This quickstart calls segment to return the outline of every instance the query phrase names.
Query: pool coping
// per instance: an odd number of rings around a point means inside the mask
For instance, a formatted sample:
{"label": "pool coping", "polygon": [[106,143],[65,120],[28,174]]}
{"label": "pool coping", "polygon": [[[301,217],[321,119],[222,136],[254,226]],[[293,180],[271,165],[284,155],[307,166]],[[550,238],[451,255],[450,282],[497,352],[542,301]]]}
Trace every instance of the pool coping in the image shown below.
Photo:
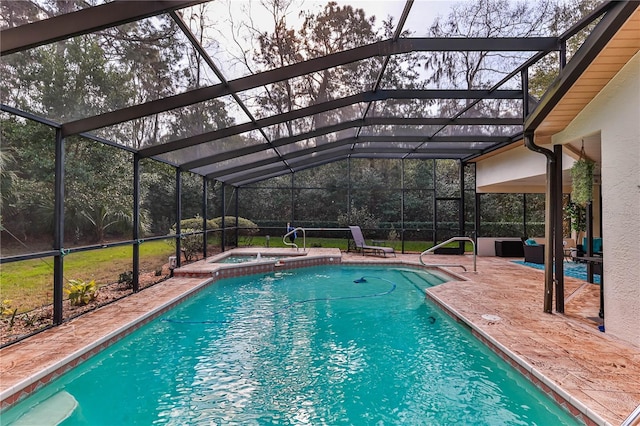
{"label": "pool coping", "polygon": [[[131,321],[114,329],[87,345],[67,355],[47,366],[40,371],[0,391],[0,409],[4,411],[60,376],[139,328],[191,297],[212,283],[213,279],[207,279],[183,292],[176,297],[155,307]],[[80,317],[70,320],[67,324],[71,324]],[[108,305],[98,309],[108,308]],[[84,315],[91,315],[91,311]],[[56,330],[52,328],[44,331]]]}
{"label": "pool coping", "polygon": [[[198,280],[190,288],[177,294],[170,299],[156,306],[126,323],[108,332],[91,343],[61,358],[34,374],[0,391],[0,409],[4,411],[53,380],[147,323],[220,279],[320,265],[340,264],[347,265],[404,266],[428,270],[436,269],[450,276],[453,281],[470,281],[467,277],[446,269],[423,265],[416,261],[396,258],[375,259],[366,257],[351,257],[345,260],[339,251],[334,252],[311,254],[285,259],[235,264],[219,264],[204,262],[208,266],[204,268],[196,263],[175,271],[174,279],[183,279]],[[579,419],[588,424],[604,425],[609,424],[600,416],[512,351],[478,327],[469,319],[425,288],[425,298],[432,301],[455,320],[467,326],[475,337],[485,344],[535,385],[546,393],[558,404]],[[171,285],[171,279],[159,284]],[[99,309],[110,308],[109,305]]]}

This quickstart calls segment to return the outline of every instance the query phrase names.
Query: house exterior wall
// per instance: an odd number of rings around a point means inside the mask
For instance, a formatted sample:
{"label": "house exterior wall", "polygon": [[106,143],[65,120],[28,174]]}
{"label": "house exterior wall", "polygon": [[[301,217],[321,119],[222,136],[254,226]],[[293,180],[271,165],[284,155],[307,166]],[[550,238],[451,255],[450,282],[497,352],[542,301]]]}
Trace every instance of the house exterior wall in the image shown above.
{"label": "house exterior wall", "polygon": [[[476,162],[476,191],[480,193],[546,193],[546,173],[547,161],[545,156],[530,150],[523,145],[510,150]],[[569,169],[575,160],[567,154],[563,154],[563,169]],[[570,193],[570,186],[566,186],[562,191]],[[542,146],[552,151],[552,145]]]}
{"label": "house exterior wall", "polygon": [[601,189],[602,193],[604,268],[605,331],[640,347],[640,53],[637,53],[597,96],[583,110],[564,131],[553,136],[553,144],[562,144],[599,131],[601,135],[602,173]]}
{"label": "house exterior wall", "polygon": [[529,191],[514,191],[511,187],[518,186],[510,182],[534,176],[544,176],[546,173],[546,161],[545,157],[535,153],[522,146],[518,147],[480,161],[476,165],[476,184],[478,192],[540,192],[544,193],[545,189],[543,180],[541,185],[532,184],[526,185]]}

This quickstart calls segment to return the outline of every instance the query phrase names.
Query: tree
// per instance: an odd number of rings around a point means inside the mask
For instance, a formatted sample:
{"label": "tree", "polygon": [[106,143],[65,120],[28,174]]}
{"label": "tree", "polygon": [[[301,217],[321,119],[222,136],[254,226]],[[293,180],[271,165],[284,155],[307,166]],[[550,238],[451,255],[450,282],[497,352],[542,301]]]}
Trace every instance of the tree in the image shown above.
{"label": "tree", "polygon": [[[541,0],[537,2],[498,0],[477,0],[479,1],[457,3],[452,8],[448,16],[444,18],[437,18],[430,29],[430,37],[480,37],[484,38],[499,37],[524,37],[542,35],[553,11],[551,0]],[[425,63],[425,70],[429,76],[428,81],[442,88],[459,89],[486,89],[492,87],[510,71],[530,57],[530,52],[461,51],[459,52],[433,52],[428,54]],[[446,116],[450,116],[469,108],[466,116],[511,117],[521,117],[522,111],[521,100],[482,100],[472,105],[473,100],[443,100],[440,104],[442,113]],[[455,134],[476,133],[481,129],[469,126],[456,126]],[[519,75],[503,85],[502,89],[520,87]],[[495,134],[497,130],[490,126],[485,127],[486,134]],[[505,127],[504,132],[508,133],[509,129]]]}
{"label": "tree", "polygon": [[175,206],[175,169],[168,165],[151,160],[143,160],[140,165],[141,175],[140,189],[141,195],[141,207],[148,212],[150,224],[149,232],[153,235],[167,235],[172,225],[176,223]]}
{"label": "tree", "polygon": [[[0,201],[2,204],[2,212],[6,212],[6,208],[11,208],[14,196],[13,191],[15,183],[17,179],[16,161],[13,153],[13,149],[5,146],[0,146]],[[0,213],[0,229],[2,229],[2,216]]]}
{"label": "tree", "polygon": [[[4,57],[0,65],[4,77],[0,83],[5,103],[62,123],[169,95],[181,90],[199,86],[205,79],[200,66],[201,59],[183,38],[175,22],[169,16],[160,16],[64,40]],[[129,233],[132,216],[132,157],[128,153],[79,138],[66,138],[66,230],[75,239],[90,235],[93,239],[102,240],[107,232]],[[26,239],[28,233],[49,233],[53,228],[53,196],[54,132],[44,126],[31,122],[3,116],[3,150],[11,152],[20,168],[15,175],[3,174],[3,221]],[[97,134],[120,144],[137,148],[163,140],[170,136],[179,138],[229,125],[232,121],[222,101],[212,100],[204,103],[98,130]],[[27,1],[23,2],[2,2],[2,21],[9,27],[65,13],[84,7],[83,3],[71,1]],[[159,220],[152,228],[168,231],[173,213],[166,210],[167,198],[155,201],[156,194],[166,194],[172,199],[175,172],[171,172],[167,183],[160,174],[155,177],[156,191],[148,190],[144,180],[142,193],[152,199],[143,201],[143,206],[154,206],[154,211],[142,208],[143,232],[148,227],[147,217]],[[186,203],[187,210],[193,210],[191,201]],[[185,53],[184,45],[192,49]],[[171,187],[165,191],[164,183]]]}
{"label": "tree", "polygon": [[[467,2],[455,4],[446,18],[436,18],[430,30],[430,35],[434,37],[481,37],[485,38],[498,37],[524,37],[541,35],[552,11],[550,0],[534,2],[499,0],[479,0],[472,2]],[[430,81],[437,83],[442,87],[473,89],[489,88],[512,68],[526,57],[521,54],[489,51],[462,51],[458,52],[436,52],[429,55],[424,67],[431,75]]]}
{"label": "tree", "polygon": [[48,127],[29,121],[22,120],[12,116],[5,118],[3,115],[1,131],[3,157],[2,178],[2,227],[18,239],[23,245],[34,236],[46,236],[52,237],[53,223],[54,171],[54,142],[55,133]]}
{"label": "tree", "polygon": [[[554,5],[548,25],[548,31],[550,35],[559,36],[567,30],[579,20],[586,16],[596,8],[600,2],[596,0],[570,0],[572,1],[562,2]],[[532,67],[530,71],[529,82],[529,91],[532,96],[540,99],[558,76],[560,67],[558,53],[553,53],[546,56]],[[593,28],[594,24],[591,25],[579,32],[567,41],[567,61],[571,58],[579,48]]]}
{"label": "tree", "polygon": [[[296,29],[287,26],[286,9],[292,6],[290,2],[273,1],[270,5],[274,27],[272,32],[261,32],[258,38],[259,48],[253,55],[254,62],[260,69],[253,70],[247,60],[246,65],[252,72],[284,66],[341,51],[377,41],[381,39],[375,27],[375,17],[367,17],[362,9],[356,9],[348,5],[340,6],[334,2],[330,2],[318,13],[308,12],[303,16],[304,20],[300,28]],[[363,91],[368,89],[375,78],[381,62],[380,57],[370,59],[312,73],[271,85],[257,101],[265,115],[279,114],[352,94],[359,90]],[[272,132],[272,138],[279,138],[325,126],[337,119],[356,119],[360,113],[356,105],[329,113],[325,113],[277,126]],[[316,144],[326,140],[327,136],[317,138]]]}
{"label": "tree", "polygon": [[108,231],[117,230],[118,236],[130,231],[133,220],[133,181],[132,156],[126,151],[73,136],[66,142],[65,177],[65,219],[68,230],[75,232],[74,239],[79,239],[82,234],[88,234],[96,243],[104,240]]}

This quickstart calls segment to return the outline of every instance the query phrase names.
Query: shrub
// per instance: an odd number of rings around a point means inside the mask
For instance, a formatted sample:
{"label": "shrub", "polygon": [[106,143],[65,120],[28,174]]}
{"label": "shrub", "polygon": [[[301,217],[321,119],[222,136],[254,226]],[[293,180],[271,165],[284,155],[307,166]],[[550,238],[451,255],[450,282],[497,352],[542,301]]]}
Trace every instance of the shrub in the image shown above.
{"label": "shrub", "polygon": [[[180,223],[182,232],[187,232],[184,230],[189,229],[193,231],[202,231],[202,217],[197,216],[189,219],[183,219]],[[207,222],[207,229],[214,229],[220,226],[215,222],[215,219],[208,219]],[[176,229],[175,224],[171,227],[171,231],[172,230],[174,234]]]}
{"label": "shrub", "polygon": [[16,315],[18,311],[18,308],[12,308],[11,303],[13,301],[6,299],[0,303],[0,314],[3,316],[9,316],[9,329],[13,328],[15,320]]}
{"label": "shrub", "polygon": [[3,315],[8,315],[12,314],[13,311],[12,306],[12,300],[6,299],[5,299],[0,302],[0,314]]}
{"label": "shrub", "polygon": [[132,288],[133,286],[133,271],[125,271],[119,275],[118,283],[121,284],[125,284],[127,288]]}
{"label": "shrub", "polygon": [[[181,238],[181,249],[187,261],[191,261],[192,259],[197,258],[197,253],[202,251],[202,234],[193,234],[191,235],[186,235]],[[188,233],[197,232],[197,230],[186,228],[188,229],[182,229],[182,233]]]}
{"label": "shrub", "polygon": [[350,225],[358,225],[364,229],[374,229],[378,228],[379,220],[370,212],[366,206],[359,208],[352,204],[350,214],[344,213],[339,214],[337,219],[338,223],[342,228]]}
{"label": "shrub", "polygon": [[[258,226],[250,220],[245,218],[239,217],[238,220],[239,235],[244,236],[252,236],[257,234],[259,230]],[[225,228],[231,228],[235,227],[235,217],[225,216]],[[222,225],[222,219],[223,218],[219,217],[211,220],[213,224],[212,228],[219,229]]]}
{"label": "shrub", "polygon": [[[199,235],[192,235],[183,237],[181,244],[187,260],[197,252],[201,251],[202,245],[202,237]],[[238,217],[238,235],[250,241],[254,235],[258,234],[259,230],[258,225],[246,218]],[[193,218],[181,220],[181,232],[185,233],[202,231],[202,218],[198,216]],[[207,220],[207,230],[218,230],[212,234],[219,240],[221,235],[222,217]],[[225,229],[234,228],[236,222],[235,217],[229,216],[225,216]],[[225,244],[230,245],[235,242],[235,232],[227,232]],[[174,224],[171,229],[172,233],[175,234],[176,228]]]}
{"label": "shrub", "polygon": [[96,299],[98,289],[97,285],[94,280],[87,282],[80,280],[69,280],[64,291],[68,296],[72,306],[82,306]]}

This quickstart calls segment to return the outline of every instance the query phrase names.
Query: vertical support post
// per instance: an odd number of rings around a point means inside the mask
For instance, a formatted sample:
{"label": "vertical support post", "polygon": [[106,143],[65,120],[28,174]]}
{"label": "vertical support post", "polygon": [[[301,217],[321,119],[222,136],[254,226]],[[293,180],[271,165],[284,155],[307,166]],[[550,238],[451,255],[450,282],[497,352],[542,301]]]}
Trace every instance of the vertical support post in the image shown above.
{"label": "vertical support post", "polygon": [[208,196],[208,179],[203,175],[202,184],[202,217],[203,221],[202,225],[203,233],[203,245],[202,249],[203,253],[203,258],[206,259],[207,257],[207,246],[208,234],[207,230],[208,208],[207,204]]}
{"label": "vertical support post", "polygon": [[433,213],[433,221],[432,228],[433,242],[435,246],[438,242],[437,233],[437,191],[437,174],[436,172],[437,160],[433,159],[432,175],[433,189],[433,207],[432,205]]}
{"label": "vertical support post", "polygon": [[[465,236],[464,211],[464,186],[465,182],[464,175],[464,163],[459,159],[459,180],[460,200],[458,208],[459,236]],[[465,241],[459,241],[459,246],[464,253]]]}
{"label": "vertical support post", "polygon": [[221,251],[224,252],[225,250],[225,240],[226,236],[225,227],[226,200],[226,193],[225,195],[226,185],[222,182],[221,195],[222,199],[221,206],[222,211],[221,212],[221,239],[220,243],[221,245]]}
{"label": "vertical support post", "polygon": [[64,182],[65,144],[65,140],[62,136],[61,129],[57,128],[55,138],[55,179],[54,183],[55,187],[54,214],[54,249],[58,252],[54,257],[54,273],[53,296],[53,323],[57,325],[62,323],[63,319],[63,297],[64,275],[64,197],[65,193]]}
{"label": "vertical support post", "polygon": [[564,313],[564,258],[563,235],[563,229],[562,188],[563,184],[562,177],[562,145],[554,145],[554,154],[556,158],[555,165],[555,197],[553,201],[555,213],[554,224],[554,256],[555,272],[556,294],[556,312],[560,313]]}
{"label": "vertical support post", "polygon": [[176,227],[176,253],[175,251],[176,259],[176,266],[179,267],[181,266],[181,255],[182,251],[181,246],[181,213],[182,199],[181,170],[177,166],[176,170],[175,183],[175,205]]}
{"label": "vertical support post", "polygon": [[523,198],[523,235],[524,237],[528,237],[529,235],[527,227],[527,199],[527,195],[528,194],[524,193],[522,194]]}
{"label": "vertical support post", "polygon": [[295,220],[295,212],[294,214],[295,206],[294,184],[295,186],[294,178],[294,173],[291,173],[290,184],[290,209],[291,211],[290,215],[289,222],[293,224]]}
{"label": "vertical support post", "polygon": [[[593,248],[593,205],[592,201],[588,201],[586,205],[586,237],[587,247],[584,247],[585,252],[587,257],[594,257]],[[594,283],[593,262],[587,262],[587,282]]]}
{"label": "vertical support post", "polygon": [[562,40],[560,45],[559,58],[559,65],[561,71],[566,66],[567,60],[567,55],[566,40]]}
{"label": "vertical support post", "polygon": [[347,216],[349,219],[349,223],[351,223],[351,206],[352,202],[351,197],[351,185],[352,187],[351,180],[351,157],[347,157],[348,177],[347,198]]}
{"label": "vertical support post", "polygon": [[138,153],[134,153],[133,158],[133,238],[133,257],[132,261],[133,279],[133,292],[139,292],[139,281],[140,249],[140,156]]}
{"label": "vertical support post", "polygon": [[544,275],[544,302],[543,311],[546,313],[552,313],[553,291],[553,269],[554,236],[555,207],[554,202],[556,189],[554,185],[556,178],[556,169],[555,167],[556,159],[553,151],[539,146],[534,143],[534,136],[533,132],[525,132],[524,137],[525,146],[530,150],[546,155],[547,163],[546,173],[548,178],[547,181],[545,195],[545,247],[544,262],[545,266]]}
{"label": "vertical support post", "polygon": [[239,247],[239,228],[238,230],[239,224],[239,207],[238,203],[239,199],[239,191],[240,187],[236,187],[235,190],[235,206],[234,210],[235,214],[235,247]]}
{"label": "vertical support post", "polygon": [[477,242],[477,238],[481,235],[480,231],[480,227],[481,223],[480,224],[481,216],[480,212],[481,210],[481,194],[475,192],[475,213],[474,217],[476,234],[476,244]]}
{"label": "vertical support post", "polygon": [[405,160],[403,157],[401,160],[401,214],[401,220],[400,218],[401,226],[400,234],[401,238],[401,251],[404,255],[405,251],[405,241],[404,237],[405,231],[405,222],[404,224],[405,218]]}
{"label": "vertical support post", "polygon": [[550,313],[552,312],[554,277],[555,219],[555,209],[556,187],[555,188],[556,174],[555,161],[547,161],[547,176],[546,207],[545,236],[546,238],[544,258],[545,262],[545,288],[544,311]]}
{"label": "vertical support post", "polygon": [[523,120],[530,114],[529,107],[529,102],[528,85],[529,87],[528,78],[528,68],[526,68],[521,71],[521,77],[523,96]]}

